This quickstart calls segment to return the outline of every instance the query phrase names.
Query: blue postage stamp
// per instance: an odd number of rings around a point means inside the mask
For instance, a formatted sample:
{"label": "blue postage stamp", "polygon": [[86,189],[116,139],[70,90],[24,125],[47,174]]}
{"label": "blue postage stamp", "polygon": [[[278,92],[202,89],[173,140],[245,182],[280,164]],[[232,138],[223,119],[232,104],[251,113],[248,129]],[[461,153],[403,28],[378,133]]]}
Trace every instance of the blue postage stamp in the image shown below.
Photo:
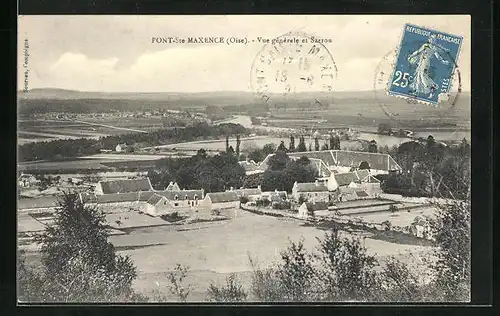
{"label": "blue postage stamp", "polygon": [[396,60],[393,73],[389,83],[388,94],[391,95],[414,99],[430,105],[437,106],[440,100],[446,99],[450,91],[452,85],[454,72],[457,65],[457,60],[459,55],[463,37],[425,28],[410,24],[405,24],[404,30]]}

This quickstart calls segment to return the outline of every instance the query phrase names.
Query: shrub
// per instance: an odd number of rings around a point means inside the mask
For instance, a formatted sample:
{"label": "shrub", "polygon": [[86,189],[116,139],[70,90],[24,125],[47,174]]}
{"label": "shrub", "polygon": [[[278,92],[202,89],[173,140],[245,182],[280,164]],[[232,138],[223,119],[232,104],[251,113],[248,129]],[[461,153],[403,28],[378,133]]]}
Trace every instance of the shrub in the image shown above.
{"label": "shrub", "polygon": [[243,289],[242,285],[237,282],[235,274],[233,272],[226,280],[226,286],[218,286],[211,283],[207,291],[207,296],[210,301],[221,302],[240,302],[245,300],[247,296],[246,292]]}
{"label": "shrub", "polygon": [[184,284],[186,278],[188,274],[189,268],[181,265],[177,264],[173,271],[168,273],[167,277],[170,283],[169,289],[171,293],[178,297],[181,302],[186,302],[187,298],[190,293],[192,289],[192,284]]}

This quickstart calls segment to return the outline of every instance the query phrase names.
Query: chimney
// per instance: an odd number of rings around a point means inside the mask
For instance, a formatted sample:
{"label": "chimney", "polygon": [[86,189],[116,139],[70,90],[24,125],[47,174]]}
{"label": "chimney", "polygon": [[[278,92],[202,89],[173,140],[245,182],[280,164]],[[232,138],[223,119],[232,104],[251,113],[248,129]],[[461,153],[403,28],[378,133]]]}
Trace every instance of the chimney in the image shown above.
{"label": "chimney", "polygon": [[279,190],[275,189],[275,193],[278,193],[278,191]]}
{"label": "chimney", "polygon": [[235,190],[234,189],[231,185],[230,190],[231,191]]}
{"label": "chimney", "polygon": [[261,191],[261,186],[260,183],[257,187],[257,189]]}
{"label": "chimney", "polygon": [[319,186],[319,182],[317,178],[315,181],[315,185],[318,186]]}

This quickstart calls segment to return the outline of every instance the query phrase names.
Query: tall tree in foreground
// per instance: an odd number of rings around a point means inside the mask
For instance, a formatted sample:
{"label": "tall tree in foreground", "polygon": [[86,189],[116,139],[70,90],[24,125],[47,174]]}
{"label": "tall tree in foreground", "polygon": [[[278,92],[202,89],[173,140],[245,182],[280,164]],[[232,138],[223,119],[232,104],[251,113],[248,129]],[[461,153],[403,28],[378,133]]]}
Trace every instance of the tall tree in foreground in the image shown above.
{"label": "tall tree in foreground", "polygon": [[37,239],[41,246],[42,263],[43,267],[42,278],[44,280],[42,301],[63,302],[125,302],[133,299],[132,281],[136,278],[136,269],[129,257],[117,255],[114,246],[107,240],[108,234],[104,213],[96,207],[91,207],[83,204],[75,193],[65,193],[54,215],[54,224],[50,225]]}
{"label": "tall tree in foreground", "polygon": [[433,234],[439,249],[437,252],[437,260],[433,266],[435,273],[435,280],[437,292],[443,295],[443,300],[452,301],[466,301],[470,300],[470,240],[471,206],[470,201],[456,201],[448,205],[438,205],[438,216],[431,222]]}

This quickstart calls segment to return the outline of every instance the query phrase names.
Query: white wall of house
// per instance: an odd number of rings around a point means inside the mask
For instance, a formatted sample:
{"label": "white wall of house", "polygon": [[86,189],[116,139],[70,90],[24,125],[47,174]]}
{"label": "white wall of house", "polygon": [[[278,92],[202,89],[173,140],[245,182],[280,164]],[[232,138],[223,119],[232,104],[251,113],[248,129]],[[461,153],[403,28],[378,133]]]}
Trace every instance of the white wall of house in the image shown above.
{"label": "white wall of house", "polygon": [[302,218],[307,218],[308,216],[308,210],[306,204],[307,203],[302,203],[302,204],[298,209],[298,216]]}
{"label": "white wall of house", "polygon": [[330,192],[326,191],[318,192],[299,192],[295,190],[292,194],[293,198],[297,201],[299,200],[301,196],[306,199],[310,202],[329,202],[330,198]]}

